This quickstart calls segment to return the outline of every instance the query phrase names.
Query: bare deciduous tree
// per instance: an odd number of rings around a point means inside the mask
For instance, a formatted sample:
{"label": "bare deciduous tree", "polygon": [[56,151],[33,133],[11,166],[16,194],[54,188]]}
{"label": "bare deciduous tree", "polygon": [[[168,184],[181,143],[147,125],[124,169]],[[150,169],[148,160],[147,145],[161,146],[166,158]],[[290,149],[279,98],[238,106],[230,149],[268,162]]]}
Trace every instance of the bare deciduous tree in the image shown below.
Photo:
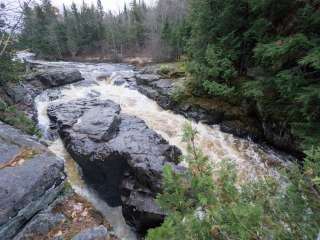
{"label": "bare deciduous tree", "polygon": [[5,53],[15,34],[18,30],[22,20],[23,16],[23,8],[31,3],[31,0],[0,0],[0,58]]}

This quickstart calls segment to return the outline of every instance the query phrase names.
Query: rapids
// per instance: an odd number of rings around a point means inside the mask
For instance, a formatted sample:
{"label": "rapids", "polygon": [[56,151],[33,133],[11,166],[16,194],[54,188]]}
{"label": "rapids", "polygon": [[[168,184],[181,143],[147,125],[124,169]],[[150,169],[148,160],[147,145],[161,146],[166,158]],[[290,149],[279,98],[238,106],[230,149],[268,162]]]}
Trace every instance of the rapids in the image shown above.
{"label": "rapids", "polygon": [[[86,63],[64,62],[50,62],[27,59],[43,69],[50,68],[59,68],[76,69],[80,71],[85,79],[83,82],[74,84],[57,89],[50,89],[44,92],[35,99],[36,108],[38,113],[38,124],[43,133],[44,138],[48,143],[51,150],[59,156],[65,159],[67,172],[69,181],[74,190],[92,203],[108,220],[114,227],[115,233],[122,239],[135,239],[134,234],[126,224],[121,214],[121,208],[110,208],[85,184],[81,177],[81,172],[74,161],[65,150],[60,138],[52,138],[50,131],[50,122],[47,115],[47,107],[54,102],[67,102],[71,100],[90,98],[109,99],[119,104],[125,113],[136,116],[144,120],[149,127],[158,133],[171,144],[177,146],[185,153],[186,147],[181,141],[181,134],[183,125],[189,120],[182,116],[160,108],[157,103],[143,95],[136,90],[125,85],[121,86],[115,86],[114,81],[120,74],[133,76],[134,70],[131,66],[120,64],[110,64],[102,63],[98,64]],[[269,163],[280,162],[285,162],[283,156],[269,148],[258,145],[248,139],[241,139],[220,131],[219,126],[209,126],[205,124],[192,122],[192,125],[198,130],[197,144],[210,159],[214,165],[223,159],[229,159],[235,163],[240,181],[253,180],[267,175],[278,176],[277,172]]]}

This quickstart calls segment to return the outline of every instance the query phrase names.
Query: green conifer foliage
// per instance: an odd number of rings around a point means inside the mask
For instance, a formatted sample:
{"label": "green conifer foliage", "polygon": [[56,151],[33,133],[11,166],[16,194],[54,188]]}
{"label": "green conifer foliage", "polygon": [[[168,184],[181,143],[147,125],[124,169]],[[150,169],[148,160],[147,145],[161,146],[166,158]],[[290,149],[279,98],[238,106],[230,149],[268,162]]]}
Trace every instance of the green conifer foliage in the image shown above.
{"label": "green conifer foliage", "polygon": [[280,1],[274,0],[259,1],[255,0],[244,1],[220,0],[190,0],[190,12],[189,21],[191,29],[191,37],[188,43],[189,70],[193,78],[194,93],[203,95],[222,96],[231,102],[238,102],[250,100],[257,103],[259,114],[264,119],[271,119],[279,123],[285,122],[291,128],[295,138],[302,140],[304,147],[311,147],[313,143],[320,140],[320,135],[311,134],[315,141],[310,141],[310,133],[315,133],[314,129],[319,129],[320,118],[319,103],[320,82],[318,80],[320,76],[319,53],[320,36],[319,32],[320,22],[319,1],[284,0]]}
{"label": "green conifer foliage", "polygon": [[168,214],[167,218],[161,227],[148,231],[147,240],[176,240],[185,239],[189,240],[230,239],[239,239],[243,240],[254,239],[287,239],[316,239],[319,233],[320,224],[319,179],[319,169],[314,169],[312,164],[316,162],[319,166],[320,149],[315,149],[307,153],[308,155],[305,171],[301,172],[299,166],[294,164],[287,168],[279,169],[286,178],[281,181],[272,177],[265,177],[253,182],[249,182],[239,186],[234,164],[227,160],[223,161],[213,169],[211,161],[195,146],[196,130],[188,123],[184,130],[183,139],[188,145],[188,153],[183,159],[188,162],[189,167],[184,174],[177,174],[167,165],[164,170],[164,192],[158,196],[158,202]]}

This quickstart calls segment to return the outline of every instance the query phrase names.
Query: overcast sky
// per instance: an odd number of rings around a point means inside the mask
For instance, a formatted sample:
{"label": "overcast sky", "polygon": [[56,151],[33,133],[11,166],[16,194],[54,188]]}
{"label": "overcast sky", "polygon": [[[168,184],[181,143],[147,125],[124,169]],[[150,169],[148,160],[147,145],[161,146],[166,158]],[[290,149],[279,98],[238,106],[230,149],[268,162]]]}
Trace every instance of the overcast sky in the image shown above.
{"label": "overcast sky", "polygon": [[[103,4],[106,11],[110,10],[114,12],[118,12],[121,9],[123,9],[125,2],[128,6],[132,0],[100,0]],[[65,4],[66,6],[70,6],[74,1],[77,5],[81,5],[83,1],[89,5],[91,5],[93,2],[95,5],[97,0],[51,0],[52,4],[60,9],[62,9],[62,5]],[[15,6],[13,5],[19,6],[19,2],[21,3],[27,0],[0,0],[0,3],[3,3],[8,6]],[[150,5],[154,4],[157,0],[144,0],[146,4]],[[33,0],[36,2],[40,2],[40,0]]]}
{"label": "overcast sky", "polygon": [[[103,3],[105,10],[118,11],[119,9],[123,9],[124,4],[127,3],[127,5],[133,0],[101,0],[102,4]],[[54,5],[60,8],[64,3],[66,6],[70,6],[72,2],[74,2],[78,5],[79,4],[81,5],[83,0],[52,0],[53,5]],[[91,3],[96,3],[96,0],[85,0],[83,1],[89,5],[91,5]],[[148,4],[153,4],[156,0],[146,0],[144,1]]]}

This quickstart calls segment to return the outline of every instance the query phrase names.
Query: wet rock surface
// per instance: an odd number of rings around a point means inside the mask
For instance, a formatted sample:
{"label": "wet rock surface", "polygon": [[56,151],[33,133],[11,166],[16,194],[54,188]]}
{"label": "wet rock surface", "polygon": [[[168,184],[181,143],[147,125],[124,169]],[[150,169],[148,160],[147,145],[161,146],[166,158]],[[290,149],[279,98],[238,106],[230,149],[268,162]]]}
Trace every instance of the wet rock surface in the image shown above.
{"label": "wet rock surface", "polygon": [[284,127],[262,116],[258,107],[243,100],[238,107],[226,103],[220,104],[221,100],[210,99],[207,103],[203,104],[195,102],[189,103],[177,103],[171,97],[176,85],[181,79],[167,79],[159,73],[159,65],[151,66],[142,69],[143,74],[138,74],[136,77],[139,92],[156,101],[162,108],[172,110],[186,117],[194,120],[198,122],[200,121],[210,125],[219,124],[221,131],[229,133],[242,138],[248,138],[261,143],[265,142],[281,150],[292,153],[298,157],[302,156],[297,141],[290,132],[290,127]]}
{"label": "wet rock surface", "polygon": [[85,230],[73,237],[72,240],[109,240],[111,239],[108,231],[104,226],[100,226],[98,227],[97,227]]}
{"label": "wet rock surface", "polygon": [[49,88],[58,87],[73,83],[82,81],[83,79],[81,74],[78,70],[50,69],[52,70],[39,71],[30,74],[25,77],[24,81],[20,82],[10,82],[5,85],[3,94],[0,93],[0,98],[7,98],[11,101],[5,101],[16,105],[17,108],[27,113],[29,116],[34,117],[34,105],[33,107],[35,97],[41,93],[45,90]]}
{"label": "wet rock surface", "polygon": [[162,188],[162,172],[165,164],[171,164],[178,172],[183,170],[175,165],[181,153],[176,147],[170,145],[159,135],[149,128],[141,119],[121,113],[120,106],[111,101],[94,99],[88,100],[79,100],[51,105],[48,110],[48,114],[51,120],[55,125],[68,151],[83,169],[84,177],[112,207],[122,205],[125,219],[141,233],[150,227],[158,226],[163,220],[165,215],[154,202],[155,198]]}
{"label": "wet rock surface", "polygon": [[22,229],[24,225],[40,211],[47,208],[54,200],[61,191],[65,182],[64,165],[63,160],[59,159],[34,139],[24,134],[20,131],[0,122],[0,214],[0,239],[4,240],[11,239]]}
{"label": "wet rock surface", "polygon": [[34,82],[35,81],[39,81],[44,87],[49,88],[61,86],[81,81],[83,79],[80,72],[77,70],[66,70],[54,69],[52,70],[48,70],[42,73],[39,73],[34,75],[29,78],[25,79],[28,81]]}
{"label": "wet rock surface", "polygon": [[153,74],[147,73],[145,74],[139,74],[136,76],[138,87],[139,92],[154,100],[163,108],[172,110],[188,118],[194,119],[196,121],[200,121],[209,124],[218,124],[222,122],[224,115],[224,111],[221,109],[206,109],[198,105],[190,104],[186,103],[182,104],[179,104],[172,99],[172,95],[175,89],[176,83],[184,79],[167,79],[158,74]]}
{"label": "wet rock surface", "polygon": [[30,102],[33,98],[46,89],[65,85],[77,82],[84,80],[83,79],[80,72],[76,70],[61,70],[55,69],[57,70],[49,70],[45,72],[37,72],[29,75],[25,77],[25,81],[18,83],[8,83],[4,88],[8,96],[16,103],[24,103],[29,106],[32,102]]}
{"label": "wet rock surface", "polygon": [[14,239],[15,240],[26,240],[35,239],[46,238],[51,231],[59,226],[65,222],[66,220],[65,216],[62,214],[56,214],[49,212],[42,212],[44,213],[40,213],[34,217]]}

